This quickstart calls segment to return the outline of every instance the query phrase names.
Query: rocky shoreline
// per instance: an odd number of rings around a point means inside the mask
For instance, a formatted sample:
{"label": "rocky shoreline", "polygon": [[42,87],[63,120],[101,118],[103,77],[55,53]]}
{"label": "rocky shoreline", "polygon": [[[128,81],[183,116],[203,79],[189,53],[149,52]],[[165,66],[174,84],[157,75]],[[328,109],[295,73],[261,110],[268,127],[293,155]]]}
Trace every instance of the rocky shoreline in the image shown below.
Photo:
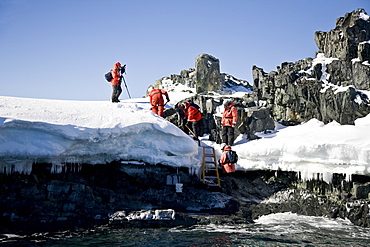
{"label": "rocky shoreline", "polygon": [[[328,184],[321,180],[300,181],[296,173],[279,171],[239,171],[233,174],[223,175],[221,179],[222,188],[216,191],[208,188],[187,168],[177,168],[160,165],[136,164],[124,164],[114,162],[109,164],[99,165],[69,165],[60,173],[50,173],[51,164],[35,164],[30,175],[16,173],[0,175],[2,185],[0,196],[0,233],[29,234],[40,232],[55,232],[65,230],[77,231],[103,225],[111,227],[159,227],[188,226],[198,224],[247,224],[262,215],[283,212],[291,212],[304,215],[348,218],[356,225],[369,227],[368,206],[368,199],[370,176],[353,176],[351,181],[347,181],[343,175],[335,174],[332,184]],[[117,212],[134,213],[139,211],[147,213],[170,208],[174,213],[173,219],[151,219],[115,220],[112,216]],[[175,186],[167,183],[168,176],[176,176],[183,185],[183,192],[176,192]]]}

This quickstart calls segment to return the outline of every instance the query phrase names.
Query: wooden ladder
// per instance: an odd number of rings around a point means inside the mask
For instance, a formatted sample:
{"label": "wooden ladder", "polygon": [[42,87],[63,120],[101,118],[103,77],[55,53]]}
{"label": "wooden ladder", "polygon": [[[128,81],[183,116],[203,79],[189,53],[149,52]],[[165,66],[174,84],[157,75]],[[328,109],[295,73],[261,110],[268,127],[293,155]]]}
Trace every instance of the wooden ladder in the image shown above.
{"label": "wooden ladder", "polygon": [[214,148],[212,147],[203,147],[202,169],[202,182],[208,186],[211,187],[217,187],[221,188],[220,178],[219,173],[218,166],[216,158],[216,154]]}

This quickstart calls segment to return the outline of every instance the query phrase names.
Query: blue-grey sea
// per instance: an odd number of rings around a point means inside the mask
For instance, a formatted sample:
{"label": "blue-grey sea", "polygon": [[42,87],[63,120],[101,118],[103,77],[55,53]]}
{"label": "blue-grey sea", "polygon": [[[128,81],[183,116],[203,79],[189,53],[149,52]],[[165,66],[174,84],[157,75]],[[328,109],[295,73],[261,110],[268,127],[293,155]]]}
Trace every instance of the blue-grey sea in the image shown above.
{"label": "blue-grey sea", "polygon": [[264,216],[257,220],[255,224],[235,225],[208,225],[188,227],[162,228],[148,228],[144,229],[132,228],[121,228],[99,227],[95,229],[81,233],[71,232],[64,232],[55,234],[43,235],[39,234],[22,238],[15,238],[3,239],[1,245],[8,246],[46,246],[50,247],[73,246],[119,246],[123,247],[130,246],[146,247],[153,246],[194,246],[301,246],[357,246],[370,246],[370,229],[361,227],[355,226],[346,220],[338,219],[330,219],[322,217],[302,216],[290,213],[283,213]]}

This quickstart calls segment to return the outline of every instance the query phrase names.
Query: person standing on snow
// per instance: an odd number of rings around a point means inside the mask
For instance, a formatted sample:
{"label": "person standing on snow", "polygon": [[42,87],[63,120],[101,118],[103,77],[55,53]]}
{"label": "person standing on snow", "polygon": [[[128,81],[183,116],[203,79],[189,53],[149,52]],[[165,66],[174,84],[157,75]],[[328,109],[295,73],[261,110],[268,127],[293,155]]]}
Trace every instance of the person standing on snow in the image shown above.
{"label": "person standing on snow", "polygon": [[122,68],[120,62],[118,62],[113,65],[113,70],[110,72],[113,78],[110,82],[111,82],[112,88],[112,99],[111,99],[113,103],[120,102],[118,99],[121,93],[122,93],[121,82],[121,76],[124,71],[122,71]]}
{"label": "person standing on snow", "polygon": [[235,163],[232,163],[228,160],[230,160],[228,156],[228,151],[232,151],[231,146],[224,144],[221,147],[222,152],[221,157],[219,161],[219,162],[222,167],[224,173],[228,173],[235,172]]}
{"label": "person standing on snow", "polygon": [[200,135],[201,131],[202,119],[202,115],[198,108],[198,107],[190,102],[185,102],[183,105],[184,113],[184,117],[185,117],[187,121],[187,125],[193,132],[195,134],[194,139],[200,139],[198,138]]}
{"label": "person standing on snow", "polygon": [[165,90],[159,89],[152,89],[149,95],[150,101],[151,106],[152,104],[152,112],[162,117],[163,117],[164,109],[164,105],[165,105],[164,101],[163,96],[165,96],[167,101],[166,103],[170,101],[168,94]]}
{"label": "person standing on snow", "polygon": [[226,145],[232,146],[234,142],[234,130],[238,119],[238,115],[237,110],[232,101],[226,101],[224,104],[224,110],[221,122],[222,128],[222,142],[228,144]]}

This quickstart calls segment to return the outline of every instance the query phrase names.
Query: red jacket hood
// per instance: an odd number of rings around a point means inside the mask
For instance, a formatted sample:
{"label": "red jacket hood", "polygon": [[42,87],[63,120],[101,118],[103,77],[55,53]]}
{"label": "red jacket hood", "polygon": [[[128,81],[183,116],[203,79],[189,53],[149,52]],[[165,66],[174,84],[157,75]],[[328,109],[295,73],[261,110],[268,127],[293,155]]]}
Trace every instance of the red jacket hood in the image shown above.
{"label": "red jacket hood", "polygon": [[226,106],[225,104],[225,109],[228,109],[234,106],[235,105],[233,101],[231,104]]}
{"label": "red jacket hood", "polygon": [[113,65],[114,69],[120,69],[121,65],[118,61],[117,63],[116,63]]}

